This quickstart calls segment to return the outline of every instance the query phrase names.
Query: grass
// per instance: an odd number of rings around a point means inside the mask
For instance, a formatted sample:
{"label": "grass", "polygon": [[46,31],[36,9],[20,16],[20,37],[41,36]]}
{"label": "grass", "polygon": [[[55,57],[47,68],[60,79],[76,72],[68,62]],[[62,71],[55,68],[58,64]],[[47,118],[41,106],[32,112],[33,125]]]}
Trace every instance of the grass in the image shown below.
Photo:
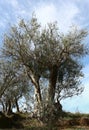
{"label": "grass", "polygon": [[63,117],[57,121],[55,119],[55,123],[54,127],[51,128],[51,126],[48,126],[42,122],[42,121],[35,118],[33,118],[29,117],[29,114],[27,113],[15,113],[9,116],[2,114],[0,114],[0,130],[2,129],[6,129],[8,130],[12,129],[13,130],[19,129],[23,130],[21,129],[26,130],[24,129],[29,130],[89,130],[89,114],[84,114],[78,113],[72,114],[74,113],[65,113],[64,111],[63,116]]}

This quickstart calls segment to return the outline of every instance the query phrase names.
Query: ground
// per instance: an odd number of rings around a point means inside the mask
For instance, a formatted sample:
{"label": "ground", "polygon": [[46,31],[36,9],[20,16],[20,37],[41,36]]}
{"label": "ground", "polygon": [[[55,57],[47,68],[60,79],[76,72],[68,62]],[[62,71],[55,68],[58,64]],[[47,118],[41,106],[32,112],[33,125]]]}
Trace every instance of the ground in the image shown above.
{"label": "ground", "polygon": [[52,125],[48,126],[41,121],[41,120],[34,118],[30,117],[29,114],[30,113],[14,113],[8,116],[2,113],[0,113],[0,130],[2,129],[6,129],[8,130],[12,129],[14,130],[19,129],[23,130],[21,129],[34,130],[89,130],[89,114],[85,114],[75,113],[76,114],[70,113],[64,113],[63,117],[60,117],[57,122],[56,120],[55,123],[53,127],[50,126]]}

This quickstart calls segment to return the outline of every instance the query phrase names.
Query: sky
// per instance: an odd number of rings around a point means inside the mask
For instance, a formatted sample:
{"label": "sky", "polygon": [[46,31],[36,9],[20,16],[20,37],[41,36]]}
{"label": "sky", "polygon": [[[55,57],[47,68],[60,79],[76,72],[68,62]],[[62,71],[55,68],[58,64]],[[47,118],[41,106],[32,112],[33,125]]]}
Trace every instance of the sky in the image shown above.
{"label": "sky", "polygon": [[[14,24],[18,24],[19,20],[21,19],[30,20],[31,17],[34,12],[36,16],[37,17],[39,22],[44,26],[48,23],[57,21],[60,31],[64,33],[67,32],[70,27],[70,26],[75,25],[79,27],[80,28],[84,28],[88,30],[89,32],[89,0],[0,0],[0,47],[2,47],[3,36],[5,32],[7,32],[10,26]],[[83,71],[85,75],[83,80],[82,80],[84,87],[85,88],[83,93],[79,96],[74,96],[73,98],[69,98],[62,101],[63,109],[66,111],[74,112],[89,113],[89,56],[87,56],[87,57],[83,59],[84,67]],[[88,35],[85,41],[87,45],[89,41],[89,36]]]}

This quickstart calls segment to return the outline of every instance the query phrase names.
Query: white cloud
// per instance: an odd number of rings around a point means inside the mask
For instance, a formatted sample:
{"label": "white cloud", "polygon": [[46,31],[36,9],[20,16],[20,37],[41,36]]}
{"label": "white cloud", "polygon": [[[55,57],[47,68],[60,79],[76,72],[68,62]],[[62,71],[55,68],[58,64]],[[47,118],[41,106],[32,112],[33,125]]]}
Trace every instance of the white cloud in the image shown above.
{"label": "white cloud", "polygon": [[21,5],[17,0],[13,0],[8,2],[11,6],[13,10],[13,14],[15,15],[16,19],[19,17],[24,17],[27,12],[26,13],[26,9],[23,9],[22,3]]}
{"label": "white cloud", "polygon": [[46,5],[43,4],[38,7],[36,7],[35,11],[39,20],[42,24],[47,24],[45,23],[51,22],[56,20],[57,11],[56,7],[52,4],[48,4],[50,5],[46,4]]}
{"label": "white cloud", "polygon": [[[5,2],[1,1],[0,2],[0,6],[1,8],[0,9],[2,13],[0,13],[0,18],[1,16],[0,23],[0,28],[1,26],[2,30],[5,30],[7,28],[8,24],[17,24],[19,20],[19,19],[23,18],[26,19],[24,18],[29,19],[27,18],[31,19],[30,18],[31,13],[28,12],[30,12],[30,8],[27,8],[24,6],[23,2],[21,2],[17,0],[5,0]],[[27,2],[29,5],[27,6],[31,7],[29,6],[30,4],[30,2]],[[30,0],[26,0],[28,1]]]}
{"label": "white cloud", "polygon": [[57,4],[49,3],[40,3],[35,9],[35,11],[39,20],[42,24],[47,24],[45,23],[57,21],[59,25],[59,28],[63,31],[64,31],[68,30],[69,26],[75,23],[75,18],[76,16],[79,12],[79,10],[75,4],[71,2],[72,3],[68,2],[58,2]]}
{"label": "white cloud", "polygon": [[19,6],[18,1],[16,0],[6,0],[9,5],[10,3],[13,8],[18,8]]}

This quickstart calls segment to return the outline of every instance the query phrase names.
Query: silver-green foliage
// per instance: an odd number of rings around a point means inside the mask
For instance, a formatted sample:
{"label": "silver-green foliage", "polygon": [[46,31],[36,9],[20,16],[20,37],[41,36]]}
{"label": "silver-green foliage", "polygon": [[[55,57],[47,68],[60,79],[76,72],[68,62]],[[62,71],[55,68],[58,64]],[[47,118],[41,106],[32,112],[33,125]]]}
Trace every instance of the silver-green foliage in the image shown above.
{"label": "silver-green foliage", "polygon": [[[36,17],[33,16],[31,20],[27,22],[26,23],[23,19],[19,22],[18,26],[14,26],[10,28],[9,33],[5,34],[3,46],[3,54],[7,57],[8,57],[14,61],[18,62],[20,65],[24,66],[31,81],[35,88],[35,93],[38,104],[42,102],[43,102],[43,100],[41,88],[47,86],[47,95],[45,98],[50,102],[54,102],[62,99],[67,97],[71,97],[71,96],[80,94],[83,90],[83,89],[80,85],[80,79],[83,75],[82,73],[82,69],[81,58],[87,54],[88,50],[84,43],[83,44],[84,39],[87,35],[87,31],[83,29],[72,28],[67,34],[60,33],[59,31],[56,23],[51,23],[49,24],[44,28],[38,23]],[[44,82],[39,82],[45,79],[47,81],[46,86]]]}

